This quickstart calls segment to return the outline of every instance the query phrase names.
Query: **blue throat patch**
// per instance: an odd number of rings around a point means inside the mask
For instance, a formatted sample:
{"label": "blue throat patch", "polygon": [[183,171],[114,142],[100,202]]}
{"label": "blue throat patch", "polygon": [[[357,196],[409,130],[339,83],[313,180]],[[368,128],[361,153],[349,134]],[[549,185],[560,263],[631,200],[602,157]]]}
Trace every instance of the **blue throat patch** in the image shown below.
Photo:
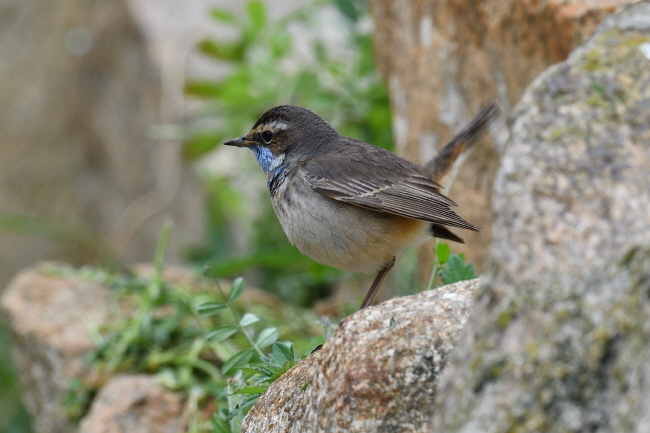
{"label": "blue throat patch", "polygon": [[278,188],[286,177],[284,161],[284,154],[275,157],[272,152],[266,147],[258,145],[249,147],[254,153],[259,164],[267,176],[267,185],[272,197],[274,196]]}

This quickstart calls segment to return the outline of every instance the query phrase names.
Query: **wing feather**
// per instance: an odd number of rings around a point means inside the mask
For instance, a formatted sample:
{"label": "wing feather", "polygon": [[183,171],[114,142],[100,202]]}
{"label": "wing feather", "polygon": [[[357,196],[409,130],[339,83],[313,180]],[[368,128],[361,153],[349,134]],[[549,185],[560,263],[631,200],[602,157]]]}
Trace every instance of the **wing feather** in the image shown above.
{"label": "wing feather", "polygon": [[[331,198],[365,208],[430,222],[444,226],[449,226],[478,231],[475,226],[466,221],[449,207],[457,205],[440,192],[440,185],[424,176],[418,166],[382,149],[374,150],[362,148],[356,150],[356,158],[332,156],[310,160],[301,169],[305,178],[314,190]],[[387,152],[380,157],[382,164],[377,164],[376,152]]]}

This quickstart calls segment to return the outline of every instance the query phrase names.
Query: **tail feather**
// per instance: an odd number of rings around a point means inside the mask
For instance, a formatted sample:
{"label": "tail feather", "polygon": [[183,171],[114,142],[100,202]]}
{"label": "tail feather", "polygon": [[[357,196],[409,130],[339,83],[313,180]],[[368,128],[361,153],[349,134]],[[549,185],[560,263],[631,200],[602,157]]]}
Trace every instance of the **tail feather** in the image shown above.
{"label": "tail feather", "polygon": [[447,228],[441,225],[432,223],[429,230],[432,236],[432,237],[449,240],[456,242],[465,243],[464,239],[458,236],[452,232]]}
{"label": "tail feather", "polygon": [[441,150],[437,153],[435,157],[426,164],[425,168],[434,182],[441,183],[445,177],[450,171],[459,157],[461,155],[473,146],[486,131],[487,127],[491,123],[498,118],[501,113],[501,109],[497,101],[493,101],[480,111],[478,115]]}

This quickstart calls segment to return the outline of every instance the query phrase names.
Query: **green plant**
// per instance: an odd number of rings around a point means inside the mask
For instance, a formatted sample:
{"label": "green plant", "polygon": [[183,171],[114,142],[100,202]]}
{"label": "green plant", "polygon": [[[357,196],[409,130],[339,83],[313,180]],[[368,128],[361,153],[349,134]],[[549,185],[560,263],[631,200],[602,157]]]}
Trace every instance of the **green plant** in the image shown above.
{"label": "green plant", "polygon": [[[237,32],[237,37],[228,41],[206,39],[199,44],[200,51],[213,60],[230,64],[230,72],[220,80],[189,80],[185,89],[189,95],[199,97],[208,103],[209,112],[219,119],[219,127],[193,135],[185,144],[185,154],[191,157],[201,156],[227,139],[240,135],[251,127],[259,115],[275,104],[294,103],[309,107],[331,121],[340,132],[388,148],[392,141],[390,108],[387,93],[374,64],[370,31],[360,24],[367,18],[366,2],[349,0],[329,1],[315,1],[296,11],[276,20],[270,19],[265,2],[258,0],[249,0],[246,4],[246,14],[240,18],[225,10],[214,9],[211,16],[221,25],[229,26]],[[333,25],[339,34],[339,43],[331,42],[332,37],[324,35],[324,30]],[[327,27],[322,24],[324,14],[329,21]]]}
{"label": "green plant", "polygon": [[[259,317],[251,313],[246,313],[240,318],[233,305],[242,295],[245,285],[242,277],[234,280],[227,297],[217,283],[219,290],[225,301],[221,302],[208,302],[199,306],[198,311],[202,316],[211,316],[227,309],[231,314],[235,324],[231,325],[219,325],[208,332],[206,339],[211,342],[219,342],[227,339],[237,332],[244,336],[248,343],[248,347],[233,355],[223,364],[222,369],[223,374],[234,373],[231,383],[235,384],[235,390],[226,396],[228,405],[214,414],[212,418],[213,430],[217,432],[229,433],[239,431],[243,416],[270,384],[295,364],[294,352],[291,344],[277,342],[278,332],[277,327],[268,327],[261,330],[256,339],[252,338],[245,328],[250,325],[259,321]],[[270,356],[266,356],[261,350],[272,345]],[[255,354],[259,357],[259,363],[249,363]],[[244,372],[243,376],[236,371]],[[209,267],[206,272],[210,271]]]}
{"label": "green plant", "polygon": [[435,249],[435,257],[429,282],[427,288],[428,291],[435,287],[436,281],[440,278],[442,284],[450,284],[461,281],[472,279],[477,277],[473,264],[469,263],[465,263],[465,259],[464,254],[458,254],[452,253],[448,244],[436,240]]}
{"label": "green plant", "polygon": [[11,356],[10,341],[8,330],[0,323],[0,348],[4,348],[0,352],[0,432],[5,433],[29,433],[31,430],[29,417],[20,399],[20,389],[17,378],[17,374],[14,368]]}

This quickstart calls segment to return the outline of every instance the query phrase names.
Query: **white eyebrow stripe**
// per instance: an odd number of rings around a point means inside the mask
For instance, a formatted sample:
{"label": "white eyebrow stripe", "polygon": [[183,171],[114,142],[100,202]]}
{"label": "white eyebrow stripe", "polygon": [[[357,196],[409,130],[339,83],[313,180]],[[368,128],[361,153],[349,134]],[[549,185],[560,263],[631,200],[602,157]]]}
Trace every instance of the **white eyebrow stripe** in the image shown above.
{"label": "white eyebrow stripe", "polygon": [[264,125],[263,124],[264,129],[280,130],[284,130],[288,129],[288,125],[285,123],[281,121],[273,121]]}

